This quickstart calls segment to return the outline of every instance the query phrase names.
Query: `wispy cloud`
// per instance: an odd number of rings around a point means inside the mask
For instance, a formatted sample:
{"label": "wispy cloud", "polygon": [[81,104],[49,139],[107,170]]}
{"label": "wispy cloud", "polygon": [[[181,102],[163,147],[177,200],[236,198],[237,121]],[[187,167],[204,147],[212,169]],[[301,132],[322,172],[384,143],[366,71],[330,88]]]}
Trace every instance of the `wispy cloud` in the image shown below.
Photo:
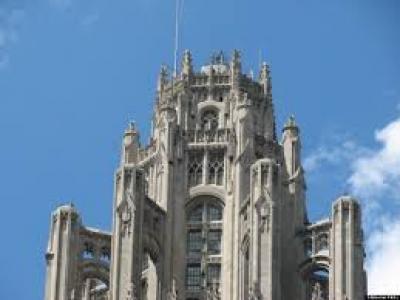
{"label": "wispy cloud", "polygon": [[0,3],[0,69],[5,68],[10,60],[9,55],[9,47],[18,40],[18,28],[25,15],[25,12],[23,8],[23,1],[4,1]]}
{"label": "wispy cloud", "polygon": [[342,162],[350,161],[359,155],[367,150],[357,145],[354,141],[350,139],[346,139],[336,138],[336,141],[328,144],[319,146],[317,149],[304,159],[303,166],[306,171],[311,173],[317,170],[323,166],[327,164],[332,165],[339,165],[344,163]]}

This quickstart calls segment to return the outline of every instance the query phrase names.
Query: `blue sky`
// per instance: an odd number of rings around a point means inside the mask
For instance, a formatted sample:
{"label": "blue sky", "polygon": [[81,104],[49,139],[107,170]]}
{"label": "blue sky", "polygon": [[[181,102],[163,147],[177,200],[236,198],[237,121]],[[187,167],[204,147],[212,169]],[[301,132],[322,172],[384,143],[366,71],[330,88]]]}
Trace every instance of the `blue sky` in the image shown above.
{"label": "blue sky", "polygon": [[[51,210],[61,203],[74,201],[87,225],[110,229],[113,173],[117,164],[122,132],[129,120],[136,120],[146,141],[158,71],[162,63],[173,65],[174,1],[146,0],[34,0],[0,0],[0,175],[1,223],[3,244],[0,248],[0,299],[27,300],[43,298],[45,252]],[[400,268],[400,221],[399,196],[394,187],[400,187],[400,18],[400,0],[326,1],[301,0],[285,1],[186,0],[182,16],[181,49],[191,48],[197,67],[207,61],[212,51],[240,49],[243,55],[244,69],[258,71],[259,52],[271,66],[275,107],[279,131],[287,117],[294,112],[301,127],[304,159],[307,173],[309,215],[312,220],[329,215],[331,201],[344,192],[356,194],[362,201],[365,211],[369,259],[368,265],[372,292],[400,292],[388,278]],[[390,261],[382,259],[394,253],[398,255]]]}

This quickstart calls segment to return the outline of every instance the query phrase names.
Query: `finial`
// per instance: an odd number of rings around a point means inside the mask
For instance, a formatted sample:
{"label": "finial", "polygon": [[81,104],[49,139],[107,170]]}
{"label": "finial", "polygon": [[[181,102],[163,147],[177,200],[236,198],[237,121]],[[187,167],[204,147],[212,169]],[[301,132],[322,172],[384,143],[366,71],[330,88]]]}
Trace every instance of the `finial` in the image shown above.
{"label": "finial", "polygon": [[298,127],[296,123],[294,115],[292,113],[288,119],[284,127],[284,130],[289,129],[299,128]]}
{"label": "finial", "polygon": [[157,90],[160,91],[162,91],[163,87],[167,84],[168,80],[168,70],[166,65],[162,65],[160,71],[158,82]]}

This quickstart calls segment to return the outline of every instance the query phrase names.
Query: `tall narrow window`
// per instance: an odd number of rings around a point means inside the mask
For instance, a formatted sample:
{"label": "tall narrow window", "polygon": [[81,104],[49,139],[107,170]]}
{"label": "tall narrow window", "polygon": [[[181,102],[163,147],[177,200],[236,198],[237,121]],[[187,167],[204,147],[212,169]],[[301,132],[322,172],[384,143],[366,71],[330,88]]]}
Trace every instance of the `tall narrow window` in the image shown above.
{"label": "tall narrow window", "polygon": [[202,184],[203,170],[203,162],[204,152],[197,151],[189,154],[188,165],[188,174],[189,186],[192,187],[197,185]]}
{"label": "tall narrow window", "polygon": [[211,203],[207,205],[207,211],[208,221],[221,221],[222,219],[222,210],[220,206],[213,204],[212,205]]}
{"label": "tall narrow window", "polygon": [[220,278],[221,268],[220,264],[209,264],[207,270],[207,285],[210,286],[215,284],[215,283],[219,284]]}
{"label": "tall narrow window", "polygon": [[200,290],[201,286],[201,268],[200,264],[191,264],[189,265],[188,265],[186,273],[186,285],[188,290]]}
{"label": "tall narrow window", "polygon": [[209,153],[208,168],[208,182],[206,183],[210,184],[223,185],[224,169],[224,152],[222,151],[213,151]]}
{"label": "tall narrow window", "polygon": [[202,232],[199,230],[192,230],[194,231],[189,231],[187,239],[187,245],[188,251],[190,254],[193,253],[200,253],[202,249],[203,244],[202,239]]}
{"label": "tall narrow window", "polygon": [[194,292],[215,284],[219,285],[221,269],[221,251],[223,210],[218,199],[208,196],[202,196],[194,207],[188,211],[187,218],[188,229],[187,232],[187,248],[188,264],[186,270],[186,283],[188,291]]}
{"label": "tall narrow window", "polygon": [[207,236],[208,241],[207,250],[208,248],[208,253],[212,255],[219,254],[220,254],[221,250],[221,230],[210,230],[208,233],[208,238]]}

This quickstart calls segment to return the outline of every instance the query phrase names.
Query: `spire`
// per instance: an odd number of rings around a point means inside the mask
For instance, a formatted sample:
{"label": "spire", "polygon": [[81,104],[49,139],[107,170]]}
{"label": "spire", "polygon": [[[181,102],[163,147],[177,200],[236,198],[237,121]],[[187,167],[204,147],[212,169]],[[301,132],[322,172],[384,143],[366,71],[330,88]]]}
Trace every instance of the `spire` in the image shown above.
{"label": "spire", "polygon": [[189,50],[185,50],[184,53],[182,60],[182,79],[186,79],[191,76],[192,72],[193,74],[192,57],[191,53]]}

